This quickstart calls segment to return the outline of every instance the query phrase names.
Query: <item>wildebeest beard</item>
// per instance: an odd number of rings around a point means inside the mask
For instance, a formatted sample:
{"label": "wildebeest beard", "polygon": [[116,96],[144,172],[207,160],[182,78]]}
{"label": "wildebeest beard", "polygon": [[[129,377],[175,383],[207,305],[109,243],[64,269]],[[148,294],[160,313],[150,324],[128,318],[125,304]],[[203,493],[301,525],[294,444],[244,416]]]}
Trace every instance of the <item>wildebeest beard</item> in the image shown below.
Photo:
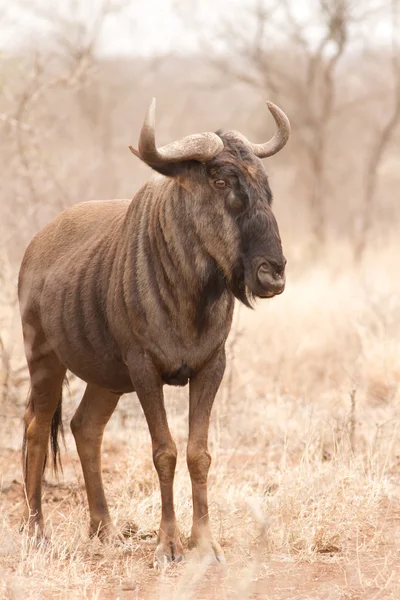
{"label": "wildebeest beard", "polygon": [[232,293],[235,298],[250,308],[253,308],[252,302],[255,298],[245,284],[245,273],[242,260],[239,257],[233,268],[229,279],[223,274],[222,270],[213,259],[210,263],[209,270],[199,295],[197,303],[195,320],[197,329],[200,333],[206,327],[211,310],[215,302],[217,302],[223,293],[228,290]]}
{"label": "wildebeest beard", "polygon": [[231,279],[228,283],[228,287],[236,298],[245,305],[250,308],[253,308],[253,303],[255,298],[251,291],[247,287],[245,283],[245,271],[242,259],[240,257],[234,266],[232,270]]}
{"label": "wildebeest beard", "polygon": [[247,286],[245,280],[245,266],[246,256],[257,250],[257,244],[252,243],[252,236],[260,227],[260,223],[256,228],[249,219],[245,225],[242,219],[238,219],[238,224],[241,231],[241,240],[239,248],[239,253],[233,265],[229,274],[224,273],[221,266],[220,267],[215,259],[211,259],[208,266],[208,272],[206,276],[198,299],[196,315],[196,326],[199,331],[206,325],[208,316],[211,309],[214,304],[218,300],[225,290],[229,290],[234,297],[249,308],[253,309],[257,297]]}
{"label": "wildebeest beard", "polygon": [[248,307],[253,308],[255,297],[245,284],[245,271],[242,259],[239,257],[232,269],[229,279],[226,278],[219,267],[214,262],[212,270],[202,290],[202,302],[198,305],[198,309],[196,321],[199,328],[203,326],[206,319],[208,311],[221,295],[225,289],[230,290],[234,297]]}

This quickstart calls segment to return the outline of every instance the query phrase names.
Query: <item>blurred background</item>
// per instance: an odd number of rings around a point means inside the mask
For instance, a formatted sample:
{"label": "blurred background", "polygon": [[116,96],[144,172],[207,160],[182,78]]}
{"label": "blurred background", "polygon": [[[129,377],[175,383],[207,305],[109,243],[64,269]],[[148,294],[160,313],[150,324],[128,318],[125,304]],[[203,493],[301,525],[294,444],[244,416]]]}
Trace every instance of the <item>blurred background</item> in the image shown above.
{"label": "blurred background", "polygon": [[[325,309],[325,323],[314,323],[316,312],[332,303],[339,319],[347,315],[344,338],[337,340],[338,326],[332,325],[332,348],[343,383],[343,362],[359,360],[359,342],[350,343],[346,336],[353,335],[354,310],[364,306],[395,335],[399,313],[397,292],[400,203],[400,28],[399,5],[395,0],[246,0],[201,0],[147,0],[62,1],[16,0],[0,7],[0,404],[8,417],[11,405],[19,418],[25,399],[20,387],[27,383],[16,300],[17,271],[24,249],[35,233],[67,206],[87,199],[131,198],[151,172],[130,154],[128,144],[135,145],[150,98],[157,96],[157,138],[161,144],[194,132],[236,129],[258,143],[272,136],[275,125],[264,104],[271,99],[288,114],[293,128],[289,145],[275,157],[265,161],[275,199],[274,204],[288,261],[288,297],[258,311],[258,322],[267,325],[271,309],[299,324],[298,337],[278,331],[269,344],[280,342],[279,356],[291,355],[294,370],[302,368],[298,354],[290,353],[290,342],[296,348],[317,331],[321,332],[310,356],[332,385],[329,360],[319,364],[330,343],[324,329],[332,321]],[[309,309],[310,329],[302,329],[299,314]],[[271,374],[256,372],[269,385]],[[359,385],[352,374],[345,386]],[[309,394],[315,391],[314,378],[309,379]],[[273,379],[281,377],[280,358]],[[343,355],[353,347],[351,358]]]}

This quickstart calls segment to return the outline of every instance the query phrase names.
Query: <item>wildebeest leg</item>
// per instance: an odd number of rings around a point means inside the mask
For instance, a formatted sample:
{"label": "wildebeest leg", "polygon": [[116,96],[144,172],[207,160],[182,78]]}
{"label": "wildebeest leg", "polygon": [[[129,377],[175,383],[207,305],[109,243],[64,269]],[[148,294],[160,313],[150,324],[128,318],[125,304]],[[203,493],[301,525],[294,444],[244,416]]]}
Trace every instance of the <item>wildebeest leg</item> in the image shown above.
{"label": "wildebeest leg", "polygon": [[213,538],[209,521],[207,487],[208,472],[211,464],[211,457],[208,451],[208,433],[210,416],[214,400],[222,379],[225,368],[225,351],[223,347],[190,381],[189,430],[187,453],[187,462],[192,484],[193,512],[193,523],[190,542],[191,547],[196,546],[201,554],[210,554],[219,562],[224,562],[224,557],[220,546]]}
{"label": "wildebeest leg", "polygon": [[161,521],[159,531],[159,543],[155,553],[154,563],[157,567],[166,562],[180,562],[183,558],[183,551],[176,522],[173,497],[173,485],[177,456],[177,449],[170,432],[165,411],[162,382],[157,372],[151,364],[143,365],[140,374],[137,362],[133,361],[133,368],[131,372],[132,382],[144,412],[148,425],[152,441],[153,460],[159,479],[161,495],[162,509]]}
{"label": "wildebeest leg", "polygon": [[101,448],[104,429],[115,409],[120,396],[92,384],[88,384],[82,400],[71,421],[71,427],[75,440],[83,471],[90,513],[90,535],[98,534],[101,539],[116,535],[111,520],[104,492],[101,474]]}
{"label": "wildebeest leg", "polygon": [[23,525],[28,524],[30,533],[43,533],[44,526],[41,502],[41,487],[45,460],[47,453],[51,423],[60,400],[66,370],[57,357],[48,347],[43,333],[31,330],[27,336],[25,331],[26,352],[31,381],[31,390],[28,405],[24,417],[26,430],[25,469],[25,480],[26,506],[23,518]]}

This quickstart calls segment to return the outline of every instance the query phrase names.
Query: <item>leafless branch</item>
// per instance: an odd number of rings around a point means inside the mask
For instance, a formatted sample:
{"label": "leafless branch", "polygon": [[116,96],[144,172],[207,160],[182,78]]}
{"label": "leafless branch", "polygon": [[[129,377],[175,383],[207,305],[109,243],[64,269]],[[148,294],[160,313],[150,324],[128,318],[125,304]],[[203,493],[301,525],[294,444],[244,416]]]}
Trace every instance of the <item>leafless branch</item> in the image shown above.
{"label": "leafless branch", "polygon": [[393,134],[400,119],[400,33],[399,4],[398,0],[391,0],[392,51],[391,67],[393,80],[393,104],[392,109],[385,123],[381,129],[377,134],[366,162],[364,192],[364,203],[359,230],[356,234],[356,242],[354,248],[354,256],[357,261],[361,259],[366,249],[373,220],[373,216],[376,200],[376,193],[379,180],[379,169],[385,155],[386,150],[391,140]]}

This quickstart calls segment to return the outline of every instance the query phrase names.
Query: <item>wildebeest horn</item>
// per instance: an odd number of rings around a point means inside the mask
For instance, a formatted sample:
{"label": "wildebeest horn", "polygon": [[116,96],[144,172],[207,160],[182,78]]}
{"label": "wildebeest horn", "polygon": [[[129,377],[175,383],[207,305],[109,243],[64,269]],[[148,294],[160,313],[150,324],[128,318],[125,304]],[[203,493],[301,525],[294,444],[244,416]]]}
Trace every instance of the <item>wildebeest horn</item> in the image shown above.
{"label": "wildebeest horn", "polygon": [[262,144],[251,143],[244,135],[238,132],[232,132],[235,136],[242,140],[253,152],[258,158],[265,158],[273,155],[280,151],[284,147],[288,140],[290,133],[290,123],[288,118],[284,112],[277,106],[271,102],[267,101],[266,104],[274,119],[277,126],[277,130],[274,136],[269,141]]}
{"label": "wildebeest horn", "polygon": [[216,156],[223,148],[223,143],[221,139],[217,134],[210,132],[199,134],[194,134],[161,147],[157,148],[155,140],[155,98],[153,98],[149,108],[141,130],[137,151],[132,146],[128,146],[134,154],[146,162],[151,163],[172,163],[187,160],[196,160],[202,162],[209,160]]}

